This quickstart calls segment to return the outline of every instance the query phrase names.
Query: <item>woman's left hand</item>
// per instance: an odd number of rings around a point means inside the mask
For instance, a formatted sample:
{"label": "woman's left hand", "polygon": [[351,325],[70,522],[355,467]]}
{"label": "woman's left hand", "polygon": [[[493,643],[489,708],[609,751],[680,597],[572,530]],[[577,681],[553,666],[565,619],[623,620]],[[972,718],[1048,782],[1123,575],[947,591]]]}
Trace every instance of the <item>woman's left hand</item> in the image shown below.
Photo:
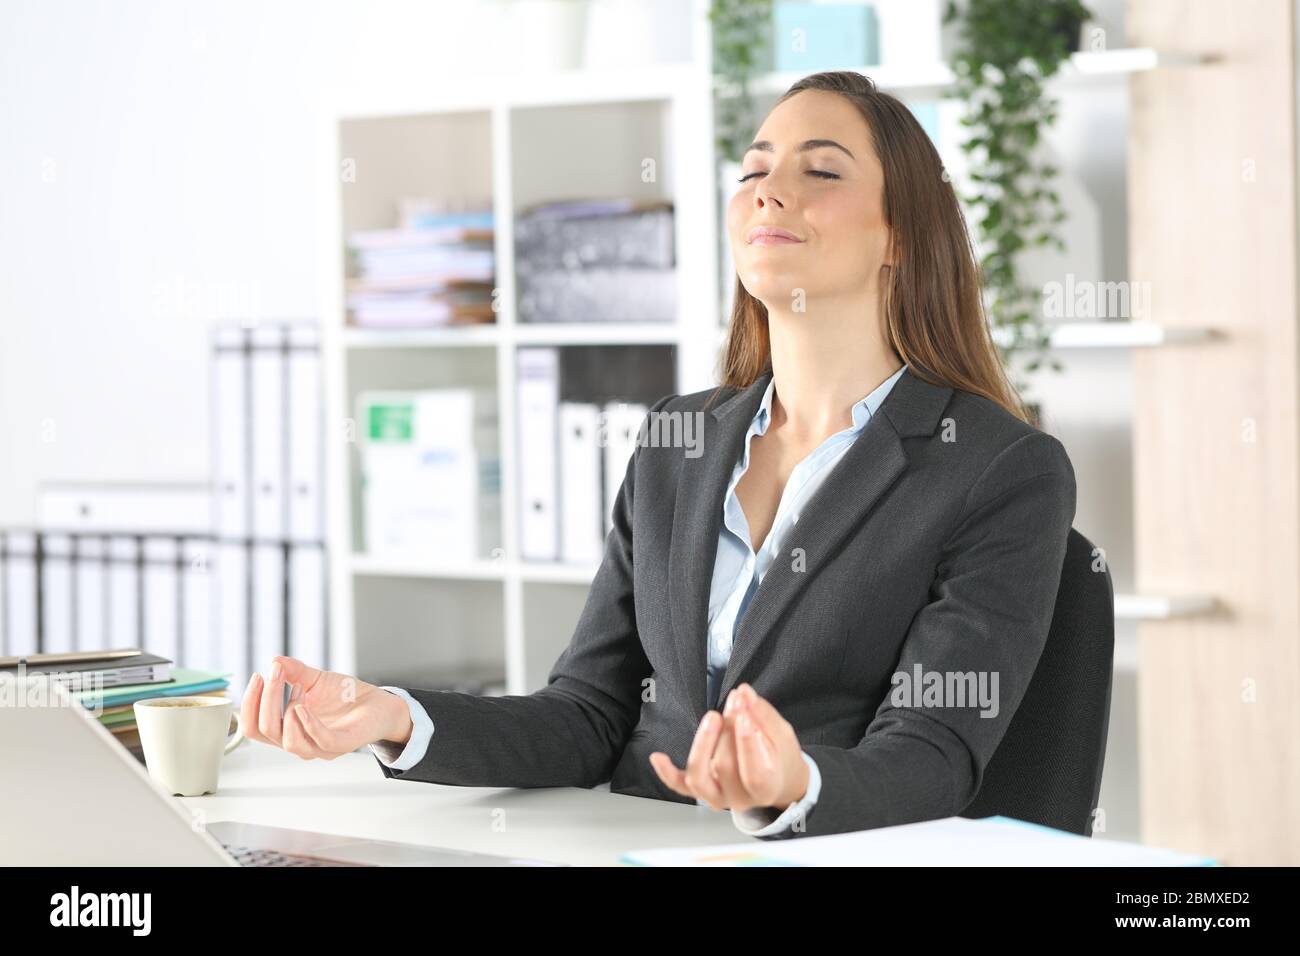
{"label": "woman's left hand", "polygon": [[700,800],[716,810],[762,808],[784,809],[807,794],[809,771],[793,728],[769,702],[759,696],[749,684],[741,684],[730,692],[723,713],[709,711],[701,721],[684,770],[677,768],[665,752],[652,752],[650,762],[664,784],[677,793]]}

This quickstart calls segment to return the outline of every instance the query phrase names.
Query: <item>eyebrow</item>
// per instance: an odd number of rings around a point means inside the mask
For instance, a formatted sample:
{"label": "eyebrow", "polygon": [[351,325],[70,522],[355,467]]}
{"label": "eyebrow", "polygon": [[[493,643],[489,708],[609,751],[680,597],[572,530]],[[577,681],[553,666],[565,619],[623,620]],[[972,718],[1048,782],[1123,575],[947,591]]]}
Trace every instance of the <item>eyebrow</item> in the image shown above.
{"label": "eyebrow", "polygon": [[[841,150],[851,158],[855,158],[849,150],[838,142],[828,139],[809,139],[797,145],[795,151],[800,153],[815,149],[828,147]],[[770,152],[774,152],[774,147],[772,143],[764,140],[751,143],[742,154],[742,158],[753,150],[758,150]]]}

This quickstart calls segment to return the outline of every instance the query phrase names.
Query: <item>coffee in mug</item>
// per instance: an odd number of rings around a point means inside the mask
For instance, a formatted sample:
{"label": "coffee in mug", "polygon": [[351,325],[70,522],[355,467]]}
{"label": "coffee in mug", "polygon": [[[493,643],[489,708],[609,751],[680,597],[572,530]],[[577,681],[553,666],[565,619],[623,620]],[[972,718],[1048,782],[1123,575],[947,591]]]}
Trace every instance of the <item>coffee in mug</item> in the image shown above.
{"label": "coffee in mug", "polygon": [[205,705],[195,700],[182,699],[178,700],[158,700],[149,702],[151,706],[162,707],[199,707]]}
{"label": "coffee in mug", "polygon": [[135,702],[133,707],[148,773],[169,793],[182,796],[195,796],[217,791],[221,758],[236,748],[244,738],[235,713],[236,728],[233,736],[227,738],[232,717],[233,703],[228,697],[193,697],[155,698]]}

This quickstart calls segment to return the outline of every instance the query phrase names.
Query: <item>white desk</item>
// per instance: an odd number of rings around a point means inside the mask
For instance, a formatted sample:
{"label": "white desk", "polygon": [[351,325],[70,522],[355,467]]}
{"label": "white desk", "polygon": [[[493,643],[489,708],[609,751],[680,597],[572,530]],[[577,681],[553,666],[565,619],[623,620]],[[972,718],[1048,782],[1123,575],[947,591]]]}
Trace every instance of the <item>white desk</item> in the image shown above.
{"label": "white desk", "polygon": [[180,799],[191,813],[202,814],[202,822],[235,821],[585,865],[617,865],[622,852],[636,848],[709,845],[750,840],[734,826],[729,812],[716,812],[706,807],[577,788],[520,789],[456,787],[385,778],[369,751],[349,754],[332,761],[306,761],[270,745],[247,741],[223,760],[217,794]]}
{"label": "white desk", "polygon": [[[224,759],[217,794],[178,799],[205,824],[232,821],[582,865],[620,865],[620,857],[629,850],[752,844],[756,852],[813,864],[826,862],[816,845],[835,838],[810,838],[774,844],[748,837],[733,826],[730,812],[715,812],[706,807],[577,788],[522,789],[457,787],[385,778],[368,750],[329,761],[305,761],[269,745],[247,741]],[[833,865],[1105,865],[1164,866],[1211,861],[1160,849],[1073,836],[1005,819],[992,827],[976,827],[964,817],[855,833],[833,853]],[[675,857],[658,861],[675,865]]]}

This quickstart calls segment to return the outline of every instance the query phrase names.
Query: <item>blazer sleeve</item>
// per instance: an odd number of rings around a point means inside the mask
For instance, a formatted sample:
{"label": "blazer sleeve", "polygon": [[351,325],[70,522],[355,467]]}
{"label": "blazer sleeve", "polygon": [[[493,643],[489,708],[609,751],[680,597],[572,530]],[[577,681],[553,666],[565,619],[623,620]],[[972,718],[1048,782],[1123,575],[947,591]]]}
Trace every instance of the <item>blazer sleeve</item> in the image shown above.
{"label": "blazer sleeve", "polygon": [[[956,816],[976,797],[985,770],[1022,699],[1046,642],[1076,503],[1074,470],[1060,441],[1041,431],[1017,439],[998,454],[973,486],[944,547],[928,603],[914,616],[900,653],[890,690],[856,746],[849,748],[812,744],[802,749],[816,761],[823,781],[819,798],[800,827],[766,839],[837,833]],[[935,706],[916,695],[897,694],[903,676],[914,677],[918,665],[924,673],[983,675],[995,706]]]}
{"label": "blazer sleeve", "polygon": [[[593,787],[610,779],[640,714],[642,682],[653,673],[636,628],[633,580],[633,506],[637,465],[643,446],[635,446],[614,504],[603,556],[571,641],[549,672],[547,686],[527,695],[484,696],[455,692],[406,688],[425,710],[436,729],[422,758],[406,771],[395,771],[375,758],[386,777],[460,786],[529,788],[562,786]],[[646,415],[653,415],[675,396],[661,398]]]}

